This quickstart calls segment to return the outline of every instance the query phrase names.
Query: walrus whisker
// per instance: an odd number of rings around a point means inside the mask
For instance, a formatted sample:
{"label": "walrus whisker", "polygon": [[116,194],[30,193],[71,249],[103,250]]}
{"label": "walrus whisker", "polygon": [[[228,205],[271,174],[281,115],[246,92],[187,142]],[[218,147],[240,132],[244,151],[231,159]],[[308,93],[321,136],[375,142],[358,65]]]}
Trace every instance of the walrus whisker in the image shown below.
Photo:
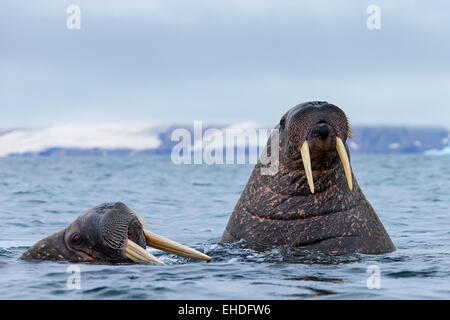
{"label": "walrus whisker", "polygon": [[350,190],[352,190],[353,186],[352,179],[352,173],[351,171],[349,159],[343,142],[339,137],[336,137],[336,148],[344,168],[345,173],[348,185]]}
{"label": "walrus whisker", "polygon": [[144,230],[146,240],[146,244],[151,247],[185,257],[210,261],[211,257],[196,250],[183,245],[147,230]]}
{"label": "walrus whisker", "polygon": [[164,264],[163,262],[156,257],[149,253],[141,247],[134,242],[129,239],[127,239],[125,250],[125,255],[134,262],[139,263],[147,263]]}
{"label": "walrus whisker", "polygon": [[310,154],[308,142],[305,140],[302,145],[301,150],[301,155],[303,164],[307,178],[307,179],[311,193],[314,194],[314,185],[312,173],[311,164]]}

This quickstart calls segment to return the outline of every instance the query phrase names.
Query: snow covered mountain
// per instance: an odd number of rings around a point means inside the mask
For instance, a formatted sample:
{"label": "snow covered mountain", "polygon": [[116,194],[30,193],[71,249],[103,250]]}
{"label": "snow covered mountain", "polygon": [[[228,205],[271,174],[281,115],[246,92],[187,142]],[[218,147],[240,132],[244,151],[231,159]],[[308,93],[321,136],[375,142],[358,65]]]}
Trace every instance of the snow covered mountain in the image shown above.
{"label": "snow covered mountain", "polygon": [[[176,129],[189,133],[193,150],[201,148],[202,144],[199,138],[208,141],[213,133],[223,133],[227,130],[237,137],[237,148],[243,149],[253,147],[256,143],[259,148],[264,146],[267,140],[266,136],[261,135],[263,131],[270,132],[268,129],[253,123],[239,123],[230,125],[204,126],[199,129],[191,125],[180,125],[164,126],[155,124],[151,125],[119,124],[73,124],[57,125],[39,128],[18,128],[0,129],[0,156],[27,156],[72,155],[101,155],[170,154],[173,147],[177,144],[179,140],[172,141],[172,135]],[[352,132],[353,138],[347,142],[352,152],[369,153],[423,153],[427,151],[432,154],[439,154],[449,146],[449,129],[436,127],[424,128],[418,127],[354,126]],[[260,140],[243,140],[241,136],[249,133],[252,129],[259,134]],[[227,139],[223,140],[223,147],[226,148]]]}

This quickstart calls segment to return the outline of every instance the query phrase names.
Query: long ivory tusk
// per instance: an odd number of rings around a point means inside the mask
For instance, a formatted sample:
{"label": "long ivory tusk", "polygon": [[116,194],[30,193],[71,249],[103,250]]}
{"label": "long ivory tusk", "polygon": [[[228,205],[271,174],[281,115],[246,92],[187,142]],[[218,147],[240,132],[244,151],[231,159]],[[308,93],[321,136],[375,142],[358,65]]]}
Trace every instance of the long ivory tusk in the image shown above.
{"label": "long ivory tusk", "polygon": [[314,185],[312,173],[310,155],[308,142],[305,140],[301,148],[301,155],[303,164],[307,178],[307,179],[311,193],[314,194]]}
{"label": "long ivory tusk", "polygon": [[159,235],[146,230],[144,230],[147,245],[154,248],[175,254],[181,256],[209,261],[211,260],[211,257],[196,250],[183,245],[171,240]]}
{"label": "long ivory tusk", "polygon": [[156,257],[149,253],[141,247],[134,242],[129,239],[127,239],[127,241],[125,251],[126,256],[133,261],[137,263],[147,263],[164,264],[163,262]]}
{"label": "long ivory tusk", "polygon": [[342,163],[345,173],[348,185],[351,191],[353,186],[352,181],[352,176],[349,159],[343,142],[338,136],[336,139],[336,148]]}

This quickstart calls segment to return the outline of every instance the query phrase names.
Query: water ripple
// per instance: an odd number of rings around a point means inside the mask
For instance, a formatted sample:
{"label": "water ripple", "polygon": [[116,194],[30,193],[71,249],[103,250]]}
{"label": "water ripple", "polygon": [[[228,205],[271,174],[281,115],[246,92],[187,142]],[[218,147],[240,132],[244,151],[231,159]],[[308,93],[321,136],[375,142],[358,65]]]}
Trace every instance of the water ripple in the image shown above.
{"label": "water ripple", "polygon": [[[250,246],[243,241],[232,244],[220,244],[220,237],[252,170],[252,166],[175,166],[164,156],[134,157],[86,157],[0,158],[0,270],[0,298],[5,299],[357,299],[402,299],[450,298],[450,222],[448,214],[450,203],[450,172],[447,159],[443,157],[426,157],[427,170],[420,166],[426,160],[420,155],[356,155],[351,158],[354,173],[367,198],[375,209],[397,248],[394,253],[379,255],[366,255],[360,254],[337,256],[285,247],[266,247]],[[111,265],[80,263],[81,290],[67,289],[69,263],[18,261],[22,253],[36,241],[67,226],[81,213],[90,207],[108,201],[122,201],[132,207],[146,219],[150,230],[197,249],[211,256],[212,262],[197,261],[154,250],[149,250],[165,262],[165,266],[150,266],[125,264]],[[380,268],[381,290],[367,289],[368,267],[374,265]]]}

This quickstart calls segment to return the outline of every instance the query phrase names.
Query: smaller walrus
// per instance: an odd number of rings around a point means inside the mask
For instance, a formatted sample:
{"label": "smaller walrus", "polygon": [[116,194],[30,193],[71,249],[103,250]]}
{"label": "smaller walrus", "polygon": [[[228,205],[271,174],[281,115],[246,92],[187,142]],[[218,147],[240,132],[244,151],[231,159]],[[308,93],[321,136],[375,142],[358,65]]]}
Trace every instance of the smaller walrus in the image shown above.
{"label": "smaller walrus", "polygon": [[145,250],[146,245],[181,256],[210,261],[210,257],[200,252],[143,229],[144,220],[131,208],[120,202],[114,203],[105,203],[90,209],[83,213],[71,224],[66,228],[41,240],[27,250],[19,259],[26,260],[61,260],[73,262],[134,263],[150,263],[163,264],[159,259]]}
{"label": "smaller walrus", "polygon": [[244,238],[250,244],[273,245],[285,245],[334,254],[359,253],[375,254],[393,252],[395,247],[378,217],[358,185],[351,168],[346,141],[350,134],[350,126],[346,115],[339,107],[325,102],[314,101],[300,104],[292,108],[283,116],[275,129],[279,129],[279,141],[278,150],[271,150],[271,137],[266,146],[267,154],[279,152],[278,171],[273,175],[263,175],[260,170],[269,166],[258,161],[222,235],[222,242],[234,242]]}

